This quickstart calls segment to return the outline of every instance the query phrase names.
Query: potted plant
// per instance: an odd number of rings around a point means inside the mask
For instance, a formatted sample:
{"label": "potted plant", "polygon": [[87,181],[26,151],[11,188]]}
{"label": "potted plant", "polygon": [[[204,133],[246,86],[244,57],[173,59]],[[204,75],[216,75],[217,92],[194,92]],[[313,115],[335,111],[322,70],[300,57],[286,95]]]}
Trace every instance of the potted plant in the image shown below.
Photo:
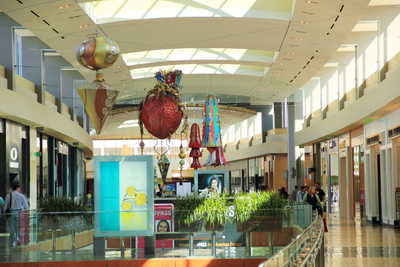
{"label": "potted plant", "polygon": [[178,227],[179,231],[199,231],[200,225],[197,217],[195,217],[194,211],[197,207],[201,205],[204,199],[196,195],[187,195],[182,197],[177,197],[174,203],[174,216],[176,224],[174,224]]}
{"label": "potted plant", "polygon": [[225,195],[214,195],[211,197],[206,197],[198,195],[190,195],[182,197],[178,197],[175,202],[175,217],[178,226],[181,231],[190,228],[191,231],[200,231],[209,230],[213,231],[218,230],[223,226],[228,219],[228,207]]}
{"label": "potted plant", "polygon": [[194,217],[198,220],[202,219],[202,229],[212,231],[221,230],[226,222],[230,219],[228,215],[228,205],[226,197],[223,193],[222,195],[213,195],[210,197],[202,197],[203,201],[194,211]]}
{"label": "potted plant", "polygon": [[235,210],[235,217],[238,227],[238,231],[268,232],[281,231],[282,229],[283,219],[289,217],[284,207],[288,205],[287,200],[282,197],[277,191],[267,191],[265,192],[243,193],[238,195],[234,200]]}
{"label": "potted plant", "polygon": [[57,229],[68,230],[72,229],[77,230],[86,228],[87,225],[92,225],[86,221],[92,218],[92,213],[87,213],[92,210],[91,206],[87,205],[81,200],[76,200],[63,197],[65,198],[53,198],[43,199],[39,200],[39,208],[41,212],[42,218],[42,225],[44,229]]}

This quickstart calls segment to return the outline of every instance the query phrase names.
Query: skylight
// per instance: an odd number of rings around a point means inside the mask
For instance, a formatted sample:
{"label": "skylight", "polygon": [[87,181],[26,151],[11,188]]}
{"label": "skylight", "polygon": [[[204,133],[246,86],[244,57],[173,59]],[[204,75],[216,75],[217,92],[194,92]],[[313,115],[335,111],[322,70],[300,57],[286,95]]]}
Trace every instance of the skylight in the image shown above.
{"label": "skylight", "polygon": [[130,71],[133,79],[137,79],[149,77],[154,77],[154,73],[160,70],[172,70],[177,69],[181,70],[185,74],[226,74],[247,75],[263,77],[265,72],[267,68],[256,66],[249,65],[229,64],[183,64],[179,65],[162,65],[151,67],[134,69]]}
{"label": "skylight", "polygon": [[191,60],[213,61],[212,64],[216,61],[242,61],[251,63],[256,65],[267,66],[275,60],[273,59],[277,56],[277,52],[270,51],[229,48],[181,48],[179,49],[168,49],[145,51],[123,54],[121,55],[123,59],[128,66],[133,66],[156,63],[163,62],[168,63],[174,61],[187,61]]}
{"label": "skylight", "polygon": [[247,18],[273,19],[290,20],[293,3],[293,0],[232,0],[102,0],[83,3],[79,4],[82,8],[92,19],[97,24],[116,22],[120,21],[148,19],[187,17],[224,17]]}

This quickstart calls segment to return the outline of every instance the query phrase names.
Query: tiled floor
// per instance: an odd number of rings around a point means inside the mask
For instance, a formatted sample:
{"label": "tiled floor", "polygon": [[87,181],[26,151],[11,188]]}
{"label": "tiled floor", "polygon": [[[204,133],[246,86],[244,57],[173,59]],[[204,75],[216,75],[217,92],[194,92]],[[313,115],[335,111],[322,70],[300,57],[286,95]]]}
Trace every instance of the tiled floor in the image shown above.
{"label": "tiled floor", "polygon": [[342,267],[347,266],[361,266],[365,267],[376,266],[383,267],[388,266],[395,267],[400,266],[400,229],[396,229],[392,226],[386,226],[374,225],[364,220],[358,219],[349,220],[345,219],[341,219],[332,214],[327,220],[329,233],[325,233],[325,266],[338,266]]}

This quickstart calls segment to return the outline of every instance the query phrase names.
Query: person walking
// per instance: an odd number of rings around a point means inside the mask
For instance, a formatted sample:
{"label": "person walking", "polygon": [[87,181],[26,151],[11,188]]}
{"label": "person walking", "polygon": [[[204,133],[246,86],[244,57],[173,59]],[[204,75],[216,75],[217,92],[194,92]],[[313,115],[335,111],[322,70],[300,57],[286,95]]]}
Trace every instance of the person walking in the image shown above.
{"label": "person walking", "polygon": [[302,202],[304,196],[307,192],[306,191],[306,186],[301,186],[301,187],[300,191],[297,192],[296,201],[298,202]]}
{"label": "person walking", "polygon": [[316,193],[316,187],[314,186],[312,187],[310,187],[309,192],[303,197],[302,204],[307,204],[307,203],[311,205],[313,210],[318,212],[318,213],[321,217],[323,213],[322,205],[319,197]]}
{"label": "person walking", "polygon": [[20,192],[20,188],[19,184],[13,184],[13,192],[8,194],[7,195],[5,200],[4,209],[10,208],[11,214],[9,217],[5,216],[5,221],[9,220],[10,240],[12,248],[20,244],[19,235],[19,227],[20,211],[29,209],[29,206],[26,197]]}
{"label": "person walking", "polygon": [[286,191],[285,187],[282,187],[279,192],[279,193],[284,199],[288,199],[288,195],[289,196],[287,192]]}

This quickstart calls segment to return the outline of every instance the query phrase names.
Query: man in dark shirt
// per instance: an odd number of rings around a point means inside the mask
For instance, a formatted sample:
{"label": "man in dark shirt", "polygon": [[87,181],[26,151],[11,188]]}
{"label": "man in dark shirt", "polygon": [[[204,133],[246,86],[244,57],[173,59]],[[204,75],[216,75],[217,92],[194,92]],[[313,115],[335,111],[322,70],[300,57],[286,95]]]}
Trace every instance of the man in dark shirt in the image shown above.
{"label": "man in dark shirt", "polygon": [[326,195],[322,188],[321,187],[321,186],[319,182],[315,182],[315,184],[314,184],[316,188],[317,193],[320,200],[322,203],[325,199],[325,195]]}

